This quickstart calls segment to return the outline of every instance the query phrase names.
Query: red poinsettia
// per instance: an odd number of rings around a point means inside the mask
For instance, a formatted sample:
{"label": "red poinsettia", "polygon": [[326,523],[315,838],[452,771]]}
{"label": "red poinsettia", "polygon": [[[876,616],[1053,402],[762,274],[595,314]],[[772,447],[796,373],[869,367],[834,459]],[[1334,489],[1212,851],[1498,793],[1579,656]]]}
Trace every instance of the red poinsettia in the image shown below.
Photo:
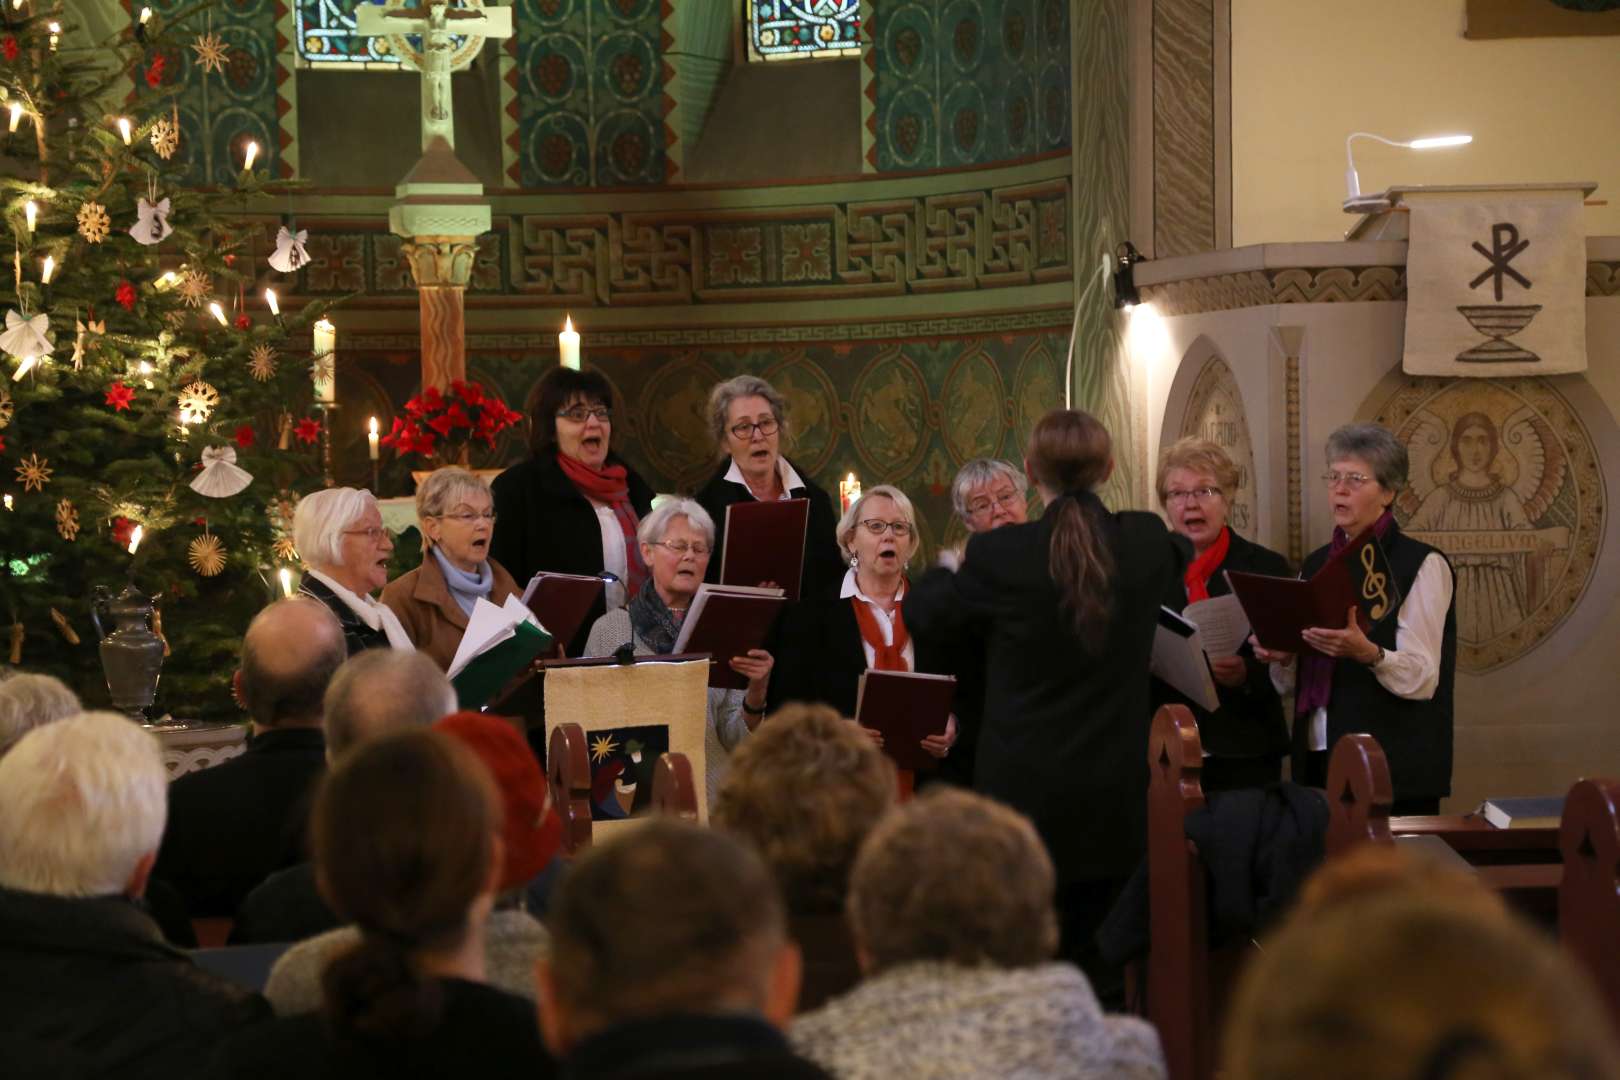
{"label": "red poinsettia", "polygon": [[322,428],[321,421],[306,417],[298,422],[294,430],[294,434],[299,440],[307,445],[312,444],[318,439]]}
{"label": "red poinsettia", "polygon": [[448,450],[466,445],[473,439],[479,439],[492,448],[498,433],[522,419],[521,414],[509,408],[495,395],[485,392],[479,383],[456,380],[451,382],[446,393],[431,387],[405,404],[403,418],[396,417],[391,431],[380,440],[381,444],[393,447],[398,454],[447,455]]}
{"label": "red poinsettia", "polygon": [[0,52],[7,62],[15,61],[20,52],[20,46],[15,36],[7,34],[0,42]]}
{"label": "red poinsettia", "polygon": [[235,429],[234,440],[237,446],[242,449],[249,449],[255,444],[256,436],[254,429],[251,424],[244,424]]}
{"label": "red poinsettia", "polygon": [[112,519],[111,532],[113,542],[123,548],[128,548],[136,523],[128,518],[121,516],[117,516]]}
{"label": "red poinsettia", "polygon": [[3,453],[6,447],[4,435],[0,435],[0,453]]}
{"label": "red poinsettia", "polygon": [[252,324],[251,318],[244,311],[235,317],[234,324],[237,329],[242,330],[247,330],[251,328]]}
{"label": "red poinsettia", "polygon": [[115,411],[128,411],[135,395],[135,391],[120,381],[115,381],[107,390],[105,396],[105,405],[113,407]]}
{"label": "red poinsettia", "polygon": [[157,89],[162,85],[164,78],[165,57],[160,54],[154,57],[145,74],[145,81],[150,88]]}
{"label": "red poinsettia", "polygon": [[137,294],[134,285],[127,279],[120,282],[115,293],[115,301],[127,310],[132,310],[136,302]]}

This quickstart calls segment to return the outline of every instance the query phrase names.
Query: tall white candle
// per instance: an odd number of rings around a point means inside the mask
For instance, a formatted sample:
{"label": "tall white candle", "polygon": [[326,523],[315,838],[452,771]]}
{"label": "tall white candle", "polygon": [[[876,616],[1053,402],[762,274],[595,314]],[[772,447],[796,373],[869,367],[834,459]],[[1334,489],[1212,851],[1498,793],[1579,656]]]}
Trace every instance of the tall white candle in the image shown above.
{"label": "tall white candle", "polygon": [[379,460],[380,454],[379,442],[380,438],[378,417],[372,416],[369,422],[368,442],[369,456],[370,460],[375,461]]}
{"label": "tall white candle", "polygon": [[335,402],[335,326],[324,317],[313,326],[314,378],[315,401],[329,404]]}
{"label": "tall white candle", "polygon": [[278,300],[276,294],[273,289],[266,288],[264,295],[272,315],[279,317],[280,313]]}
{"label": "tall white candle", "polygon": [[559,334],[559,340],[560,362],[562,366],[576,370],[580,370],[580,335],[574,328],[571,321],[571,317],[565,317],[565,328]]}

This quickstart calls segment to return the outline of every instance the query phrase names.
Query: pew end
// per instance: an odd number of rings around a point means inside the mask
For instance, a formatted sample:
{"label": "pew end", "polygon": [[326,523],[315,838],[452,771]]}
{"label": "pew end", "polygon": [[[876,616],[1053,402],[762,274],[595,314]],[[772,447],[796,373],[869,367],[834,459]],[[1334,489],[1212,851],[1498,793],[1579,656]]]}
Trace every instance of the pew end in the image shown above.
{"label": "pew end", "polygon": [[552,733],[547,752],[547,775],[554,804],[563,822],[563,850],[570,855],[578,854],[591,844],[592,826],[590,801],[591,777],[587,742],[582,727],[576,723],[562,723]]}
{"label": "pew end", "polygon": [[657,815],[682,819],[696,823],[699,819],[697,796],[693,768],[687,755],[676,752],[666,752],[659,757],[654,767],[652,791],[652,812]]}
{"label": "pew end", "polygon": [[1561,940],[1596,982],[1618,1033],[1620,1029],[1620,943],[1620,781],[1584,779],[1574,784],[1567,796],[1559,831],[1559,844],[1563,859],[1563,877],[1558,890],[1558,915]]}

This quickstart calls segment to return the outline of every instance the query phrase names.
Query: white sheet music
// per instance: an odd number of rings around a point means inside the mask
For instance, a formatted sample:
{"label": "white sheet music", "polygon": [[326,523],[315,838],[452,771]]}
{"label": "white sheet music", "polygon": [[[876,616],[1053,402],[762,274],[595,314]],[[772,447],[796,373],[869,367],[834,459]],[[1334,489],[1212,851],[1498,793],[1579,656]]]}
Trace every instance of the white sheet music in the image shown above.
{"label": "white sheet music", "polygon": [[514,595],[509,595],[502,606],[498,606],[481,596],[477,598],[467,626],[447,675],[453,679],[474,659],[489,649],[513,637],[517,623],[528,621],[539,629],[544,629],[521,599]]}
{"label": "white sheet music", "polygon": [[1219,698],[1212,678],[1199,627],[1167,608],[1161,608],[1150,663],[1151,673],[1207,710],[1214,711],[1219,708]]}
{"label": "white sheet music", "polygon": [[1234,656],[1250,634],[1250,623],[1235,594],[1213,597],[1187,605],[1181,616],[1198,627],[1204,650],[1212,657]]}

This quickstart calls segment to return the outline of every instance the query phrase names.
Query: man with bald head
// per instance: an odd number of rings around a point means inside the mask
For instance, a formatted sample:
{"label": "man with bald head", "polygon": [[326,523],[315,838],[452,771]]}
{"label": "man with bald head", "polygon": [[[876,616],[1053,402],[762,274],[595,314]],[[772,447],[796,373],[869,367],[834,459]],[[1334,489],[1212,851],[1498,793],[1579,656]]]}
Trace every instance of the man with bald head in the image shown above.
{"label": "man with bald head", "polygon": [[266,875],[305,858],[304,832],[314,786],[325,768],[323,700],[329,682],[348,654],[341,625],[324,604],[294,597],[274,603],[255,616],[244,637],[237,688],[253,722],[246,751],[230,761],[183,776],[169,786],[169,820],[153,875],[181,892],[192,918],[233,917],[240,902]]}

